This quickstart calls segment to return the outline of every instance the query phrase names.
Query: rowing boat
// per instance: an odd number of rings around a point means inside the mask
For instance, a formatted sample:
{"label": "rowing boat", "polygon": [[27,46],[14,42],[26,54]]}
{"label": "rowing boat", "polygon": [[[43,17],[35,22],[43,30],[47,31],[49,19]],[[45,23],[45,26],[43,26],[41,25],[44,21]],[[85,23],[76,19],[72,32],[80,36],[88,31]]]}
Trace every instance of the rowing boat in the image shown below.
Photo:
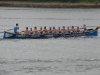
{"label": "rowing boat", "polygon": [[97,29],[84,32],[85,33],[81,33],[71,34],[72,33],[63,34],[59,33],[55,35],[52,34],[46,35],[41,34],[36,36],[34,35],[28,35],[20,34],[20,35],[6,31],[4,31],[3,39],[26,39],[27,38],[32,39],[36,39],[49,38],[55,38],[62,37],[66,38],[71,37],[80,37],[84,36],[89,37],[93,37],[98,36],[98,27]]}

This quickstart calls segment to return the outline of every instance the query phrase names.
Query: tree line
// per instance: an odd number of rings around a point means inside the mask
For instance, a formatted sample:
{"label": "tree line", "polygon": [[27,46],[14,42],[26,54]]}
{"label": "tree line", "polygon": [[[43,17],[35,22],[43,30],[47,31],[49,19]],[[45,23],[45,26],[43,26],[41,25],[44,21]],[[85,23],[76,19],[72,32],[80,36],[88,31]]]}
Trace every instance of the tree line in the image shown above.
{"label": "tree line", "polygon": [[14,1],[27,2],[60,2],[73,3],[78,3],[82,2],[87,3],[93,3],[98,2],[96,3],[100,2],[100,0],[0,0],[1,1]]}

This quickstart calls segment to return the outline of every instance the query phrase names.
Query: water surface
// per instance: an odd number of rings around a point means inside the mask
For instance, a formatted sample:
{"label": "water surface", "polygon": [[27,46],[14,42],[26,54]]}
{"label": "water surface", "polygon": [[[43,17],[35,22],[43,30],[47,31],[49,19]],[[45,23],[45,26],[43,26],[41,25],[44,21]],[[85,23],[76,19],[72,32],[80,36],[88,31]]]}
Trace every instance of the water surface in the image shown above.
{"label": "water surface", "polygon": [[[0,33],[1,38],[0,41],[0,75],[27,75],[25,74],[30,75],[55,75],[99,75],[100,73],[100,36],[96,37],[88,38],[83,37],[79,38],[61,38],[53,39],[55,38],[47,39],[9,39],[3,40],[2,38],[2,34]],[[84,24],[85,24],[91,28],[93,26],[99,26],[100,18],[99,13],[100,15],[100,9],[76,9],[78,8],[73,9],[69,8],[71,9],[63,8],[65,9],[59,8],[24,8],[6,7],[0,7],[0,32],[4,31],[2,30],[7,30],[11,29],[16,25],[14,24],[19,23],[20,29],[20,31],[25,29],[26,26],[31,27],[37,26],[38,28],[42,26],[48,26],[46,27],[55,26],[56,28],[59,26],[73,26],[71,25],[77,26],[81,26]]]}

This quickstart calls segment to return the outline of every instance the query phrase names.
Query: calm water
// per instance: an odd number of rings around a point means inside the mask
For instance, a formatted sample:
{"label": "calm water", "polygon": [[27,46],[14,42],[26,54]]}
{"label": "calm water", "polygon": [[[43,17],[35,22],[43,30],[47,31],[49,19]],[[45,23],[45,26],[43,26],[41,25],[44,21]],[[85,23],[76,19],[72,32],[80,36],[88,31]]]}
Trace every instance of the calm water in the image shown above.
{"label": "calm water", "polygon": [[[23,39],[25,40],[19,39],[2,40],[2,34],[0,33],[0,38],[1,36],[0,43],[0,75],[46,75],[100,75],[100,36],[92,38],[66,38],[68,39],[63,38],[53,39],[55,38],[49,39]],[[1,32],[4,30],[8,30],[12,28],[13,28],[16,23],[19,23],[20,29],[20,31],[24,30],[26,26],[31,27],[37,26],[38,28],[41,26],[49,26],[47,27],[53,26],[57,26],[55,27],[62,26],[73,26],[71,25],[77,26],[81,26],[84,24],[91,27],[92,26],[99,26],[100,24],[100,9],[75,9],[61,9],[55,8],[57,9],[47,8],[18,8],[4,7],[0,7],[0,32]]]}

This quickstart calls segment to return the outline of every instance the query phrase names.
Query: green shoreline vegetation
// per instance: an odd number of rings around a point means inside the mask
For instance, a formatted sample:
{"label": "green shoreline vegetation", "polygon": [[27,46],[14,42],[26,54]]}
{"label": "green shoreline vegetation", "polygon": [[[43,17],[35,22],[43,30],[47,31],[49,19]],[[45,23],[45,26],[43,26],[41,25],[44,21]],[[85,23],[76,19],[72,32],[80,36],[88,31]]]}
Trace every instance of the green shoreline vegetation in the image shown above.
{"label": "green shoreline vegetation", "polygon": [[9,7],[32,7],[47,8],[100,8],[100,0],[47,0],[49,1],[45,0],[40,1],[42,0],[0,0],[0,6]]}

